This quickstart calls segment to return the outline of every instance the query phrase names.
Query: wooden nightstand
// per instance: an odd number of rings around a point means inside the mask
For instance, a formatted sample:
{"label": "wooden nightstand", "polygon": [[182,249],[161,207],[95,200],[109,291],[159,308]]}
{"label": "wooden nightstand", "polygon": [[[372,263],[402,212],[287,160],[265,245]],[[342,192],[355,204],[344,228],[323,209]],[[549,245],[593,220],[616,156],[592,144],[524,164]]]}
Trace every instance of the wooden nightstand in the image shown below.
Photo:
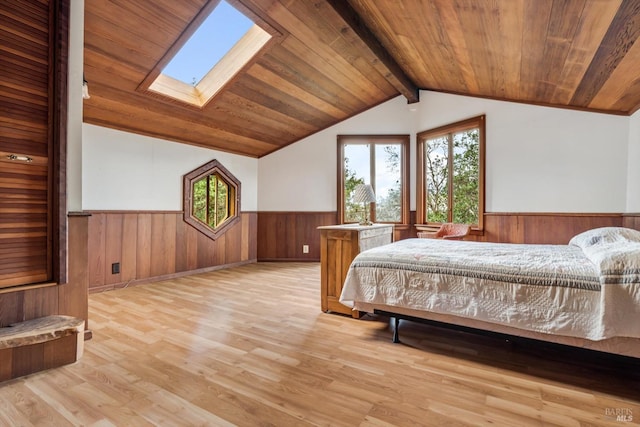
{"label": "wooden nightstand", "polygon": [[386,244],[391,243],[393,239],[393,224],[374,224],[370,226],[362,226],[355,224],[342,225],[324,226],[318,227],[321,234],[321,307],[324,312],[331,311],[351,315],[355,318],[359,318],[359,313],[340,303],[339,299],[349,266],[357,254],[365,250]]}

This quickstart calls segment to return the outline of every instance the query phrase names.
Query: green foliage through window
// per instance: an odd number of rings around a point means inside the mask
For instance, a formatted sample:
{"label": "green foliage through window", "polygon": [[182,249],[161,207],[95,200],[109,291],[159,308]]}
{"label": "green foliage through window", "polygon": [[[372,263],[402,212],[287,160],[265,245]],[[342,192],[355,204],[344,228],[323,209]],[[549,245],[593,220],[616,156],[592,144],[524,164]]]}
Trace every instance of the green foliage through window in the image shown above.
{"label": "green foliage through window", "polygon": [[240,182],[215,160],[185,175],[184,182],[185,201],[184,205],[185,213],[185,221],[204,233],[215,239],[218,233],[239,219],[239,194]]}
{"label": "green foliage through window", "polygon": [[484,115],[479,117],[429,131],[421,132],[418,136],[418,145],[422,152],[423,164],[421,181],[419,185],[422,189],[423,215],[422,221],[429,223],[451,222],[468,224],[478,227],[481,222],[481,215],[484,209],[481,190],[484,182],[481,154],[483,150]]}
{"label": "green foliage through window", "polygon": [[224,222],[230,215],[229,208],[230,204],[228,199],[234,191],[230,191],[229,186],[219,174],[211,174],[193,182],[192,207],[193,216],[214,229]]}
{"label": "green foliage through window", "polygon": [[[383,135],[363,136],[343,136],[338,136],[338,142],[342,153],[339,171],[342,175],[341,179],[342,185],[339,204],[343,223],[359,222],[363,217],[363,209],[369,209],[368,215],[373,222],[405,223],[409,207],[402,204],[408,204],[408,195],[402,193],[407,190],[405,182],[408,173],[407,158],[409,139],[408,135],[390,136]],[[353,202],[353,191],[358,184],[370,184],[373,188],[376,195],[376,202],[368,206]]]}
{"label": "green foliage through window", "polygon": [[361,211],[362,213],[363,205],[353,202],[353,191],[358,184],[364,184],[364,177],[357,177],[355,171],[349,168],[349,158],[345,157],[344,167],[345,165],[345,184],[344,188],[345,194],[345,222],[358,222],[362,216]]}

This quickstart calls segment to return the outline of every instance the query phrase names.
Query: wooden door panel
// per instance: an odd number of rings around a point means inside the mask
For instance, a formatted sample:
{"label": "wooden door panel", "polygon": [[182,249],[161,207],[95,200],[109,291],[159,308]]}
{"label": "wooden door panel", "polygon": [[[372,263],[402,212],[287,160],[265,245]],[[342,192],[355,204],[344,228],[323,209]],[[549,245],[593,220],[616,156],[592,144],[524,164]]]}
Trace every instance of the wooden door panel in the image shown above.
{"label": "wooden door panel", "polygon": [[52,280],[51,245],[52,237],[51,217],[50,162],[49,151],[51,135],[50,128],[50,81],[51,60],[50,49],[50,3],[46,1],[36,2],[11,2],[0,2],[0,92],[1,107],[0,112],[0,287],[6,287]]}

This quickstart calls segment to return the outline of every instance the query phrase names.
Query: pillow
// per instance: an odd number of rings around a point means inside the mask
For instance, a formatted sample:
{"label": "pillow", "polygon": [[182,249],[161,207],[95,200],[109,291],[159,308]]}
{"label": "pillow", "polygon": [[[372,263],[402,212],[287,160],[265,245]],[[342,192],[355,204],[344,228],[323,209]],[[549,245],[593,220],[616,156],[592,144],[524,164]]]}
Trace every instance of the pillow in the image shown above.
{"label": "pillow", "polygon": [[640,242],[640,231],[622,227],[602,227],[583,232],[575,236],[569,241],[569,245],[580,247],[581,249],[585,249],[595,245],[616,243],[619,242]]}

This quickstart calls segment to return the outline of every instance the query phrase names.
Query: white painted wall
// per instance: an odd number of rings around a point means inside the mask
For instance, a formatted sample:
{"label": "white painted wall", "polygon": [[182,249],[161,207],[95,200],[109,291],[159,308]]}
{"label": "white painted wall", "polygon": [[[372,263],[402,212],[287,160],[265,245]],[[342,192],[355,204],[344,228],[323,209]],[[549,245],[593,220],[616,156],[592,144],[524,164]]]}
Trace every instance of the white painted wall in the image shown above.
{"label": "white painted wall", "polygon": [[629,145],[629,118],[625,117],[527,105],[423,91],[416,111],[411,111],[403,97],[396,98],[259,160],[259,189],[258,210],[263,211],[336,211],[336,162],[337,156],[336,135],[343,134],[409,133],[412,137],[411,186],[411,209],[415,207],[415,133],[442,125],[482,114],[487,115],[486,211],[492,212],[625,212],[627,196],[627,157]]}
{"label": "white painted wall", "polygon": [[629,128],[628,166],[627,193],[627,200],[626,213],[636,213],[640,212],[640,110],[630,117]]}
{"label": "white painted wall", "polygon": [[418,126],[420,131],[481,114],[486,114],[486,211],[491,212],[624,212],[626,204],[626,181],[628,133],[628,117],[514,103],[437,93],[421,93],[422,100]]}
{"label": "white painted wall", "polygon": [[182,210],[182,176],[200,166],[214,159],[219,160],[241,183],[241,211],[257,211],[257,159],[178,143],[87,124],[82,125],[82,210]]}
{"label": "white painted wall", "polygon": [[415,137],[414,124],[415,114],[410,111],[405,99],[400,96],[327,129],[317,133],[260,159],[258,163],[258,181],[259,185],[258,207],[260,211],[337,211],[337,134],[410,134],[412,139],[411,148],[415,150]]}
{"label": "white painted wall", "polygon": [[259,160],[85,124],[82,128],[82,210],[180,210],[182,201],[182,175],[217,157],[241,182],[242,211],[333,211],[337,209],[336,169],[337,155],[336,138],[338,134],[411,134],[411,208],[415,210],[415,134],[420,131],[481,114],[487,114],[487,151],[486,210],[492,212],[640,212],[640,169],[633,167],[640,159],[640,113],[626,117],[535,106],[423,91],[420,104],[409,106],[403,97],[398,97]]}

